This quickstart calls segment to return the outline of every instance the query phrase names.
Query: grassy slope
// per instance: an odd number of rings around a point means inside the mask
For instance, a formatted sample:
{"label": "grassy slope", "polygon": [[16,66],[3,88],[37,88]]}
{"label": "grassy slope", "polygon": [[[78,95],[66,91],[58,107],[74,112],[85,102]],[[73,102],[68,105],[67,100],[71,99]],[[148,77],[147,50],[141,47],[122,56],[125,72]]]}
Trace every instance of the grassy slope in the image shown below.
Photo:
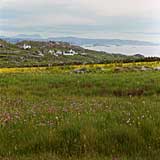
{"label": "grassy slope", "polygon": [[0,74],[0,114],[1,119],[0,136],[1,140],[0,147],[0,155],[7,156],[17,156],[21,159],[33,159],[35,153],[44,160],[47,154],[50,159],[55,158],[50,152],[62,156],[76,156],[97,155],[97,159],[104,159],[104,157],[124,157],[121,159],[136,159],[136,157],[144,159],[159,159],[160,147],[160,120],[159,116],[160,112],[160,76],[159,72],[106,73],[94,73],[78,75],[77,74],[53,73],[44,72],[40,73],[24,73]]}
{"label": "grassy slope", "polygon": [[[16,44],[11,44],[4,41],[0,40],[0,44],[2,44],[5,46],[2,48],[0,48],[0,67],[14,67],[27,66],[31,66],[35,65],[40,66],[44,65],[47,66],[48,64],[53,65],[58,64],[62,64],[89,63],[95,63],[110,62],[124,60],[128,59],[133,60],[140,59],[137,57],[130,57],[122,55],[114,55],[101,52],[99,52],[88,50],[84,50],[83,48],[76,46],[72,46],[68,44],[61,44],[53,46],[50,46],[49,43],[45,42],[27,41],[21,42],[15,45]],[[57,57],[52,55],[47,52],[50,50],[62,50],[62,51],[71,49],[71,48],[75,50],[79,53],[83,53],[84,52],[88,54],[86,55],[62,56]],[[30,44],[33,48],[29,50],[24,50],[19,48],[19,46],[23,46],[24,42],[26,44]],[[39,56],[38,52],[44,53],[44,57]]]}

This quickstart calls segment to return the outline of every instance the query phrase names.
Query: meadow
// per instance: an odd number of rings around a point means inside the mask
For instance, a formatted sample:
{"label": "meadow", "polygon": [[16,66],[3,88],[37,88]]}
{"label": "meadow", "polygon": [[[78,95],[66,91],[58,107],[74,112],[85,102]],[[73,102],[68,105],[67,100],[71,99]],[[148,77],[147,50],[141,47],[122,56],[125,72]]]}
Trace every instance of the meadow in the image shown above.
{"label": "meadow", "polygon": [[[160,66],[158,61],[149,63],[141,63],[98,65],[60,66],[48,68],[6,68],[0,69],[0,159],[13,160],[23,160],[37,159],[48,160],[53,159],[58,160],[62,159],[81,160],[159,160],[160,154],[160,71],[129,71],[115,72],[115,67],[123,67],[144,66],[155,67]],[[75,69],[85,68],[87,72],[80,74],[74,72]]]}

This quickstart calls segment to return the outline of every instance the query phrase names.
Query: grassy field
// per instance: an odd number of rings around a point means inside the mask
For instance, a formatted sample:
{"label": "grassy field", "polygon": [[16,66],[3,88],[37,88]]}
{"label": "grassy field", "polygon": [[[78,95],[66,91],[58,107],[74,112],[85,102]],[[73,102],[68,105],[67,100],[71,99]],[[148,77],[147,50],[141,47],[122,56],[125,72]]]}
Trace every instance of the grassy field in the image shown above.
{"label": "grassy field", "polygon": [[[114,64],[110,66],[86,66],[90,72],[79,74],[73,73],[72,70],[83,66],[73,66],[33,69],[0,69],[0,159],[17,160],[24,160],[37,159],[48,160],[53,159],[58,160],[62,159],[79,160],[128,160],[159,160],[160,154],[160,71],[144,71],[114,72],[113,68]],[[159,62],[152,64],[147,64],[150,66],[158,66]],[[103,67],[103,69],[99,70],[99,67]]]}

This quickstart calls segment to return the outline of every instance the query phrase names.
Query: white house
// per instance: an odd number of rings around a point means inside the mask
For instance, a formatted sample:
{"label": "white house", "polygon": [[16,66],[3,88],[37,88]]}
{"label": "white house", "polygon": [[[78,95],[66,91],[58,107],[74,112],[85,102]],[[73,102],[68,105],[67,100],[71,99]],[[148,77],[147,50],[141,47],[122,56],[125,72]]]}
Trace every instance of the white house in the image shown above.
{"label": "white house", "polygon": [[29,49],[33,48],[29,45],[24,44],[23,47],[23,49],[27,50],[25,49]]}
{"label": "white house", "polygon": [[71,49],[71,50],[64,52],[63,51],[63,55],[66,55],[69,56],[67,55],[71,56],[79,54],[78,53]]}
{"label": "white house", "polygon": [[58,51],[53,54],[56,56],[63,55],[67,56],[71,56],[79,54],[78,53],[71,49],[72,50],[66,51]]}

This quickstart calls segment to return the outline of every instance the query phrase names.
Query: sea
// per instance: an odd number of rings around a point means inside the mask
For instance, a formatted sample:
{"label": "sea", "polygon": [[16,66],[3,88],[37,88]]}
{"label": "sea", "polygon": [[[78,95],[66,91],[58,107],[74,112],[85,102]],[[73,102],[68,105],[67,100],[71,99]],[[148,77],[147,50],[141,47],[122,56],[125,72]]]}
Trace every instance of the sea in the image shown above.
{"label": "sea", "polygon": [[140,54],[145,56],[146,57],[160,57],[160,45],[150,46],[143,46],[137,45],[139,46],[133,45],[112,45],[102,46],[86,45],[81,46],[84,47],[84,48],[98,51],[103,51],[108,53],[117,54],[131,55]]}

